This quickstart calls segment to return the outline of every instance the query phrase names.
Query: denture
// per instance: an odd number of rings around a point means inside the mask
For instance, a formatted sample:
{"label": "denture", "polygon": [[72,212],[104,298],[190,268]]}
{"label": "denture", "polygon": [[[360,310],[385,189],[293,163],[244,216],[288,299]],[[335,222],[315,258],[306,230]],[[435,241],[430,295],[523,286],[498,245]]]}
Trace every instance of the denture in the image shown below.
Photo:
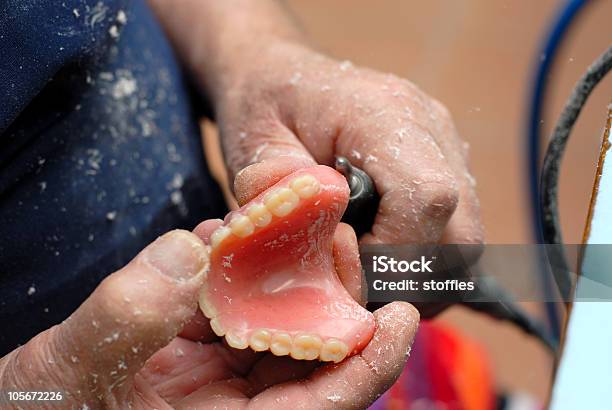
{"label": "denture", "polygon": [[241,208],[228,214],[222,226],[215,230],[210,237],[211,255],[211,267],[205,279],[200,298],[200,307],[216,335],[224,337],[228,345],[237,349],[250,348],[256,352],[269,351],[278,356],[290,355],[294,359],[339,362],[364,348],[371,338],[375,327],[373,316],[352,298],[341,283],[335,269],[332,250],[334,232],[348,203],[349,189],[344,178],[334,170],[324,165],[300,170],[284,178]]}

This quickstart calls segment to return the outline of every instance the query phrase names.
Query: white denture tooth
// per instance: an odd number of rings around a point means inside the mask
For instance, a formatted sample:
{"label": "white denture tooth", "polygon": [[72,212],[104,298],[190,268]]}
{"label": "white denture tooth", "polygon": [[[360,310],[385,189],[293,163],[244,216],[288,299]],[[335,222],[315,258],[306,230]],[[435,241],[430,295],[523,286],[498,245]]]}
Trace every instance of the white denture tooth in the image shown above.
{"label": "white denture tooth", "polygon": [[321,340],[318,336],[312,335],[299,335],[294,338],[291,350],[291,357],[295,359],[302,360],[313,360],[319,357],[320,351],[323,344]]}
{"label": "white denture tooth", "polygon": [[265,205],[261,204],[253,204],[248,208],[247,213],[248,216],[252,222],[254,224],[258,227],[265,227],[271,222],[272,218],[272,214],[268,210]]}
{"label": "white denture tooth", "polygon": [[205,295],[203,291],[200,294],[199,305],[201,310],[206,317],[210,319],[214,318],[216,315],[216,311],[213,306],[212,306],[208,300],[208,295]]}
{"label": "white denture tooth", "polygon": [[320,183],[314,176],[310,175],[303,175],[296,178],[290,182],[290,186],[294,192],[298,194],[301,199],[309,198],[318,193],[320,189]]}
{"label": "white denture tooth", "polygon": [[246,237],[250,235],[254,232],[254,226],[248,216],[242,215],[237,215],[232,218],[229,224],[232,233],[237,236],[242,238]]}
{"label": "white denture tooth", "polygon": [[225,339],[228,345],[233,348],[238,349],[245,349],[249,346],[247,341],[246,338],[244,338],[230,331],[228,331],[225,335]]}
{"label": "white denture tooth", "polygon": [[225,331],[221,325],[218,318],[214,318],[210,320],[210,326],[214,333],[218,336],[224,336],[225,332]]}
{"label": "white denture tooth", "polygon": [[347,356],[348,352],[348,346],[340,340],[335,339],[331,338],[333,339],[329,339],[324,343],[320,353],[320,361],[332,361],[336,363],[340,362]]}
{"label": "white denture tooth", "polygon": [[277,217],[282,217],[287,215],[293,211],[299,202],[299,196],[289,188],[281,188],[266,195],[264,199],[264,202],[269,211]]}
{"label": "white denture tooth", "polygon": [[225,226],[221,226],[211,234],[210,240],[211,246],[213,249],[219,246],[224,239],[228,237],[231,233],[231,229]]}
{"label": "white denture tooth", "polygon": [[259,329],[254,331],[251,335],[250,340],[250,346],[253,350],[257,352],[264,351],[268,350],[270,347],[270,343],[272,338],[272,334],[268,330],[264,329]]}
{"label": "white denture tooth", "polygon": [[273,354],[277,356],[281,356],[288,355],[291,350],[292,341],[290,335],[286,333],[275,333],[272,338],[270,345],[270,350]]}

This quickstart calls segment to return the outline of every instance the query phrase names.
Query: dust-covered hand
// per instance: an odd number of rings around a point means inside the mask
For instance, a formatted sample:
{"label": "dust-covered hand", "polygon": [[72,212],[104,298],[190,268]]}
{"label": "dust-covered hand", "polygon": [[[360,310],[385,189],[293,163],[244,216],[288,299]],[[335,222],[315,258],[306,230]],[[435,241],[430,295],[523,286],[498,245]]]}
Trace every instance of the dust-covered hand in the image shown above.
{"label": "dust-covered hand", "polygon": [[474,183],[467,169],[467,145],[461,141],[447,109],[408,81],[326,57],[313,49],[279,4],[273,0],[250,1],[246,0],[178,0],[174,2],[150,1],[181,57],[212,104],[221,133],[226,161],[231,177],[238,175],[233,188],[241,204],[279,179],[298,168],[318,163],[332,166],[335,154],[346,156],[371,176],[382,197],[374,227],[362,240],[368,243],[482,243],[483,235]]}
{"label": "dust-covered hand", "polygon": [[[39,402],[37,408],[115,409],[182,409],[225,408],[282,409],[288,406],[307,409],[334,408],[364,408],[389,387],[403,367],[418,324],[418,312],[406,303],[393,303],[376,312],[377,330],[371,343],[358,356],[354,356],[337,365],[319,366],[318,362],[300,362],[287,358],[229,348],[211,331],[207,320],[197,312],[198,293],[208,266],[207,236],[221,223],[217,220],[204,222],[194,233],[173,230],[150,245],[125,267],[106,278],[76,312],[64,322],[45,331],[0,360],[0,391],[62,391],[62,402]],[[358,297],[360,280],[344,282],[350,292]],[[354,235],[341,241],[356,250]],[[13,408],[22,408],[26,404],[15,402]],[[351,235],[350,230],[344,229],[344,235]]]}
{"label": "dust-covered hand", "polygon": [[246,202],[264,186],[300,167],[318,163],[332,165],[337,154],[348,157],[352,163],[363,169],[373,178],[381,200],[374,226],[361,240],[366,243],[482,243],[483,237],[473,179],[467,169],[467,146],[461,140],[446,108],[411,83],[395,76],[357,67],[348,62],[335,61],[304,47],[285,43],[276,43],[259,53],[252,66],[219,96],[217,112],[228,168],[236,176],[234,189],[240,203]]}

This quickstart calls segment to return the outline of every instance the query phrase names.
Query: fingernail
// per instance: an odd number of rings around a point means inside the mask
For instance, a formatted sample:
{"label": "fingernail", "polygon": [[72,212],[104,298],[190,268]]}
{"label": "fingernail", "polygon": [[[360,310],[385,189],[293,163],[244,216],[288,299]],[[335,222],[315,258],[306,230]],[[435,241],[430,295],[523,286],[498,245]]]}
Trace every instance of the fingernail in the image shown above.
{"label": "fingernail", "polygon": [[161,273],[175,280],[182,281],[189,280],[200,276],[208,269],[209,263],[209,256],[208,248],[193,234],[189,232],[180,230],[176,230],[165,234],[147,247],[142,255],[151,266],[155,268]]}

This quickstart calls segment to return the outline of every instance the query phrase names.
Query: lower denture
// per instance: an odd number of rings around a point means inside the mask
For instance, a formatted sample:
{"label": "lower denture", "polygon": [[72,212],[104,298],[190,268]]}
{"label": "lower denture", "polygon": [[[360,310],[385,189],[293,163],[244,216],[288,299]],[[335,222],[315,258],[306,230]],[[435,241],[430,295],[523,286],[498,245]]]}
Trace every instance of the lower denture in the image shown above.
{"label": "lower denture", "polygon": [[348,202],[349,190],[345,179],[333,169],[324,165],[300,170],[284,178],[240,209],[229,214],[224,223],[211,236],[211,267],[206,277],[200,298],[200,306],[216,334],[224,337],[230,346],[239,349],[251,348],[255,351],[269,351],[278,356],[289,355],[295,359],[339,362],[349,355],[357,353],[370,341],[375,327],[372,315],[351,298],[336,274],[332,251],[334,233]]}

